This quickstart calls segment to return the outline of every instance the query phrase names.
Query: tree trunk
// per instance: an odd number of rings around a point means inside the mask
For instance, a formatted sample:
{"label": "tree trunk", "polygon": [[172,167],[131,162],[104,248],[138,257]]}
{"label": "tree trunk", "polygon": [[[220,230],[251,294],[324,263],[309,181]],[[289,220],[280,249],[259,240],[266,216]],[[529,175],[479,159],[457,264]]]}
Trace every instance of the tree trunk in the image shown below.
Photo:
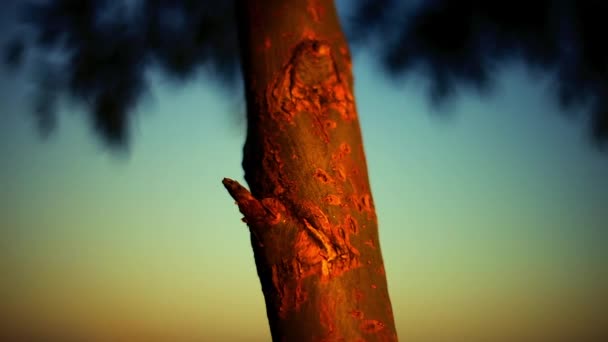
{"label": "tree trunk", "polygon": [[353,95],[353,83],[349,50],[332,0],[243,0],[238,2],[239,32],[247,106],[248,128],[244,152],[243,167],[251,192],[233,180],[224,179],[224,184],[238,205],[250,230],[257,270],[264,294],[271,333],[274,341],[393,341],[397,339],[378,237],[377,222],[369,184],[361,135]]}

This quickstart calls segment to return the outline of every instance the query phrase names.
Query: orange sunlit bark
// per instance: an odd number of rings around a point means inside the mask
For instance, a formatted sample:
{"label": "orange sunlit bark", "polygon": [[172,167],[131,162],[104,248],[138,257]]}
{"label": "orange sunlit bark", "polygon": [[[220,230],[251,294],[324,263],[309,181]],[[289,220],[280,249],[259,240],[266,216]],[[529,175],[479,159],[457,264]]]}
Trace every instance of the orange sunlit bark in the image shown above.
{"label": "orange sunlit bark", "polygon": [[329,0],[263,1],[239,1],[241,50],[248,109],[248,129],[243,165],[251,193],[235,181],[226,178],[223,183],[237,203],[250,229],[256,264],[266,302],[268,318],[273,339],[277,341],[393,341],[397,340],[378,237],[377,224],[353,93],[353,83],[349,50],[340,27],[333,2]]}

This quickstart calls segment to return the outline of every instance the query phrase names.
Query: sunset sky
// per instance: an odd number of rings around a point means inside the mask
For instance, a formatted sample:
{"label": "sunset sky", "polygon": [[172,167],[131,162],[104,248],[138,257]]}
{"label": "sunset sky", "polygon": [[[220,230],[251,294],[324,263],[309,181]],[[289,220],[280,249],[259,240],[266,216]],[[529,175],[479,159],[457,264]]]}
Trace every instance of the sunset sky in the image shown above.
{"label": "sunset sky", "polygon": [[[223,176],[243,181],[241,163],[245,126],[242,93],[226,91],[200,77],[181,87],[154,73],[152,94],[138,106],[129,154],[113,154],[103,148],[78,106],[63,105],[58,127],[47,140],[38,136],[31,113],[32,81],[1,66],[0,77],[0,336],[18,331],[64,340],[68,337],[96,341],[268,341],[270,337],[262,294],[255,269],[248,233],[236,206],[221,184]],[[402,341],[558,341],[557,337],[607,336],[608,307],[608,153],[601,154],[590,145],[583,107],[565,114],[551,98],[554,82],[551,75],[531,74],[517,61],[501,68],[493,92],[485,98],[465,89],[439,109],[429,104],[426,79],[415,73],[397,81],[388,79],[374,61],[371,51],[354,51],[356,99],[360,117],[392,302],[399,335]]]}

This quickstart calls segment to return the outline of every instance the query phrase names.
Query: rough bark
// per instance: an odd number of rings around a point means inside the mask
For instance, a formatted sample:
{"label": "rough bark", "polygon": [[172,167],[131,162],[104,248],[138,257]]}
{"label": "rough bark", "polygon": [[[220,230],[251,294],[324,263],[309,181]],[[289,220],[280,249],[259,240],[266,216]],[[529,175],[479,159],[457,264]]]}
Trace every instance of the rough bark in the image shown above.
{"label": "rough bark", "polygon": [[251,192],[233,180],[224,179],[224,185],[235,200],[249,227],[258,274],[262,285],[272,337],[276,341],[393,341],[397,339],[378,237],[377,221],[368,179],[366,163],[353,94],[353,83],[349,50],[332,0],[243,0],[238,2],[239,25],[248,119],[248,129],[244,152],[243,167]]}

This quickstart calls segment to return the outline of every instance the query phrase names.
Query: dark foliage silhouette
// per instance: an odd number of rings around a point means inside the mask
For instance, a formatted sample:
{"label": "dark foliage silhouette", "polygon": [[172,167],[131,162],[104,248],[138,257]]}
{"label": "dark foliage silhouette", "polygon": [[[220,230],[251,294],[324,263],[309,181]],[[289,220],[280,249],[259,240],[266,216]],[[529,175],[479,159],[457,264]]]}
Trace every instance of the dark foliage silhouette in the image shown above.
{"label": "dark foliage silhouette", "polygon": [[[608,136],[608,52],[602,38],[603,32],[608,31],[603,17],[608,9],[608,3],[597,1],[556,0],[520,1],[431,0],[427,1],[357,0],[353,15],[346,28],[357,49],[373,47],[391,77],[413,70],[421,70],[433,81],[429,96],[434,102],[447,98],[459,84],[472,85],[482,91],[491,88],[492,73],[501,63],[515,59],[522,59],[533,68],[556,73],[558,80],[556,98],[565,109],[577,104],[591,104],[591,135],[598,146],[605,146]],[[64,57],[60,62],[46,63],[40,71],[40,90],[37,111],[42,128],[51,128],[55,97],[65,91],[71,97],[84,102],[90,113],[96,130],[110,146],[124,146],[128,137],[129,113],[147,88],[145,74],[150,67],[156,67],[179,80],[189,80],[200,65],[208,64],[213,72],[223,80],[235,80],[238,72],[238,56],[234,16],[234,1],[179,0],[114,1],[106,0],[55,0],[22,6],[23,19],[34,33],[34,39],[12,39],[5,48],[5,63],[15,66],[25,57],[29,45],[48,51],[61,51]]]}
{"label": "dark foliage silhouette", "polygon": [[408,7],[396,0],[364,0],[359,2],[352,21],[352,35],[359,48],[381,41],[373,47],[379,49],[380,58],[390,76],[413,70],[421,70],[432,79],[430,94],[433,101],[440,101],[450,95],[457,84],[464,83],[485,90],[491,85],[492,73],[500,63],[515,59],[522,59],[533,69],[557,73],[558,82],[556,97],[564,108],[587,103],[591,104],[591,134],[598,147],[605,146],[608,135],[608,48],[602,38],[608,30],[608,25],[604,17],[608,10],[608,3],[601,1],[552,0],[522,1],[440,0],[420,1]]}
{"label": "dark foliage silhouette", "polygon": [[32,30],[30,45],[27,38],[11,40],[5,50],[5,62],[16,67],[24,58],[24,47],[31,45],[48,52],[58,52],[61,56],[45,63],[43,68],[35,71],[39,80],[39,94],[35,109],[44,132],[52,127],[54,111],[53,104],[57,96],[65,91],[71,98],[81,101],[90,112],[95,129],[110,147],[123,147],[127,144],[129,115],[147,88],[145,74],[150,67],[157,68],[181,81],[186,80],[196,74],[197,67],[206,63],[211,65],[211,69],[221,80],[230,82],[235,79],[237,64],[236,30],[233,19],[233,3],[229,1],[209,1],[187,0],[178,1],[162,0],[132,1],[92,0],[58,0],[39,3],[30,3],[22,7],[23,20]]}

